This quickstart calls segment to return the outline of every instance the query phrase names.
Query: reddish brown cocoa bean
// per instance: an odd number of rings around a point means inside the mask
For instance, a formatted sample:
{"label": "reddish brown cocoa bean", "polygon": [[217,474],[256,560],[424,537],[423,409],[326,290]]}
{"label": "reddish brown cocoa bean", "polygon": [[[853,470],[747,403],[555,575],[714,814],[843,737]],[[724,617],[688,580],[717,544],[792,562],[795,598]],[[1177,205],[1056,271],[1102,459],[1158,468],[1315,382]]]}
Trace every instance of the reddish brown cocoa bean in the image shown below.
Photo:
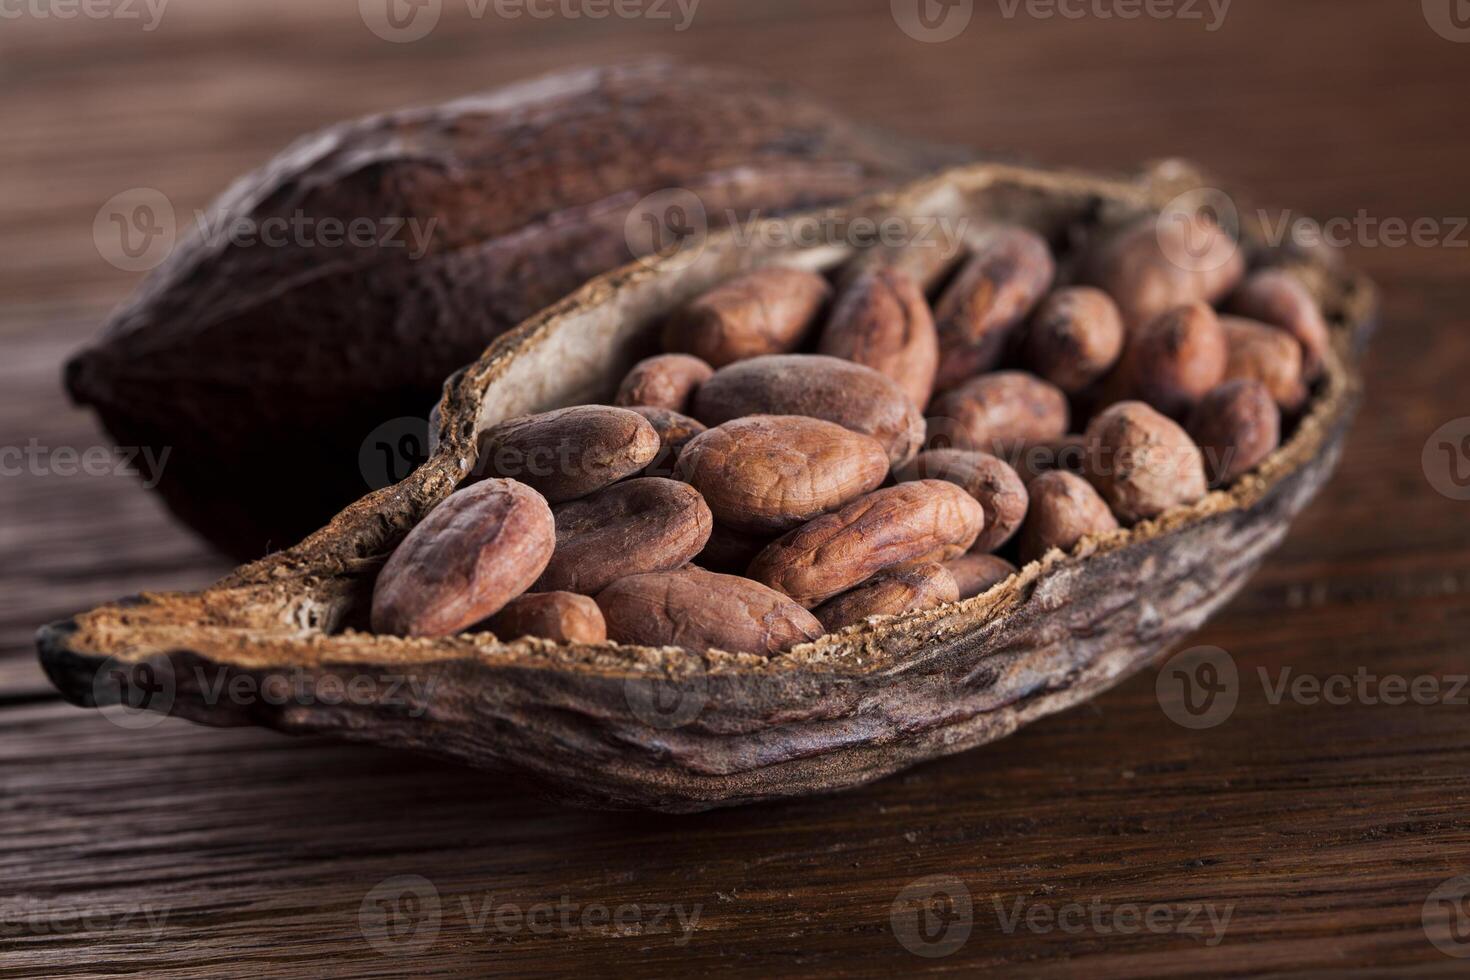
{"label": "reddish brown cocoa bean", "polygon": [[1090,280],[1110,294],[1117,303],[1127,328],[1136,329],[1177,306],[1198,302],[1214,305],[1231,292],[1244,277],[1244,257],[1235,239],[1202,212],[1169,211],[1163,215],[1144,217],[1105,243],[1091,261]]}
{"label": "reddish brown cocoa bean", "polygon": [[1280,439],[1280,412],[1266,387],[1255,379],[1238,379],[1226,382],[1210,392],[1195,408],[1189,420],[1188,431],[1203,453],[1212,485],[1223,487],[1257,466],[1278,447]]}
{"label": "reddish brown cocoa bean", "polygon": [[814,639],[826,632],[816,618],[785,596],[749,579],[710,572],[691,565],[678,570],[621,578],[596,596],[607,624],[609,637],[619,643],[656,647],[673,646],[696,652],[712,649],[769,656]]}
{"label": "reddish brown cocoa bean", "polygon": [[1065,434],[1069,424],[1069,406],[1065,395],[1053,385],[1025,372],[1004,371],[980,376],[937,397],[929,409],[929,444],[931,448],[963,448],[1004,456],[1025,443],[1056,438]]}
{"label": "reddish brown cocoa bean", "polygon": [[948,561],[968,551],[983,528],[985,514],[977,501],[962,489],[945,481],[923,480],[878,490],[837,511],[820,517],[776,540],[756,557],[750,567],[750,576],[810,608],[856,586],[885,569],[926,561]]}
{"label": "reddish brown cocoa bean", "polygon": [[881,573],[856,588],[828,601],[814,610],[814,614],[829,633],[861,622],[869,617],[898,615],[907,612],[933,608],[959,599],[959,588],[953,576],[943,564],[925,563]]}
{"label": "reddish brown cocoa bean", "polygon": [[660,408],[644,406],[634,406],[629,409],[644,417],[653,427],[660,439],[660,448],[654,459],[642,472],[642,476],[671,478],[675,476],[677,460],[684,446],[694,437],[706,431],[706,427],[695,419],[677,412]]}
{"label": "reddish brown cocoa bean", "polygon": [[973,376],[993,369],[999,362],[1011,335],[1023,322],[1051,286],[1057,269],[1046,240],[1028,229],[1008,225],[991,231],[973,250],[972,255],[943,294],[934,312],[940,347],[940,362],[935,386],[941,390],[960,383]]}
{"label": "reddish brown cocoa bean", "polygon": [[1016,532],[1025,518],[1029,499],[1026,488],[1017,472],[1003,460],[986,453],[961,450],[934,450],[922,453],[896,475],[901,480],[936,479],[948,481],[962,487],[982,505],[985,517],[985,527],[971,549],[980,552],[994,551],[1006,543]]}
{"label": "reddish brown cocoa bean", "polygon": [[713,368],[702,359],[684,354],[665,354],[645,359],[635,364],[621,384],[614,400],[615,405],[626,407],[642,406],[666,409],[673,412],[685,413],[695,390],[713,374]]}
{"label": "reddish brown cocoa bean", "polygon": [[537,490],[552,504],[584,496],[644,469],[654,458],[660,449],[660,437],[646,419],[629,409],[606,406],[586,405],[505,420],[480,434],[479,472],[492,476],[515,479]]}
{"label": "reddish brown cocoa bean", "polygon": [[1006,457],[1024,483],[1028,485],[1042,473],[1060,470],[1080,475],[1085,471],[1086,436],[1080,433],[1069,433],[1058,438],[1025,443]]}
{"label": "reddish brown cocoa bean", "polygon": [[525,637],[534,637],[567,644],[598,644],[607,641],[606,625],[600,609],[592,598],[568,592],[525,593],[515,599],[481,625],[503,641],[509,642]]}
{"label": "reddish brown cocoa bean", "polygon": [[1121,363],[1107,386],[1107,401],[1140,399],[1172,418],[1184,418],[1193,406],[1224,378],[1228,359],[1226,333],[1213,309],[1203,303],[1193,303],[1174,308],[1135,330],[1129,338]]}
{"label": "reddish brown cocoa bean", "polygon": [[1119,525],[1107,503],[1086,480],[1069,472],[1053,471],[1041,475],[1031,484],[1032,504],[1020,537],[1020,556],[1025,563],[1037,560],[1054,548],[1069,552],[1086,536],[1117,530]]}
{"label": "reddish brown cocoa bean", "polygon": [[1117,362],[1124,346],[1124,326],[1116,304],[1104,291],[1089,287],[1071,287],[1056,291],[1044,300],[1026,329],[1024,352],[1026,362],[1036,374],[1069,394],[1077,394],[1107,374]]}
{"label": "reddish brown cocoa bean", "polygon": [[831,287],[819,274],[799,269],[770,266],[741,275],[713,288],[670,317],[662,338],[666,351],[688,353],[702,359],[717,369],[751,357],[796,351],[831,295]]}
{"label": "reddish brown cocoa bean", "polygon": [[1284,329],[1300,343],[1304,351],[1303,372],[1305,380],[1313,380],[1320,375],[1330,342],[1329,328],[1317,302],[1304,284],[1289,272],[1278,269],[1266,269],[1251,275],[1231,298],[1228,308],[1234,314]]}
{"label": "reddish brown cocoa bean", "polygon": [[547,502],[529,487],[515,481],[494,479],[479,482],[449,495],[412,529],[386,562],[375,583],[370,616],[373,632],[405,636],[451,636],[490,616],[531,586],[550,560],[555,544],[555,523]]}
{"label": "reddish brown cocoa bean", "polygon": [[944,564],[956,582],[959,600],[969,599],[987,592],[990,588],[1017,573],[1017,568],[1009,562],[994,555],[972,551]]}
{"label": "reddish brown cocoa bean", "polygon": [[1285,331],[1251,320],[1227,316],[1220,319],[1225,330],[1229,353],[1225,380],[1254,379],[1263,383],[1283,412],[1294,412],[1301,408],[1307,397],[1302,368],[1303,348]]}
{"label": "reddish brown cocoa bean", "polygon": [[[1094,418],[1088,427],[1087,476],[1118,517],[1127,523],[1156,517],[1172,507],[1194,503],[1208,491],[1202,454],[1180,425],[1141,402],[1131,401],[1114,404]],[[1037,484],[1032,482],[1033,508]]]}
{"label": "reddish brown cocoa bean", "polygon": [[890,378],[903,389],[917,407],[926,406],[932,393],[939,359],[938,339],[933,317],[922,291],[908,275],[894,268],[880,268],[866,273],[842,289],[833,313],[821,337],[819,352],[863,364]]}

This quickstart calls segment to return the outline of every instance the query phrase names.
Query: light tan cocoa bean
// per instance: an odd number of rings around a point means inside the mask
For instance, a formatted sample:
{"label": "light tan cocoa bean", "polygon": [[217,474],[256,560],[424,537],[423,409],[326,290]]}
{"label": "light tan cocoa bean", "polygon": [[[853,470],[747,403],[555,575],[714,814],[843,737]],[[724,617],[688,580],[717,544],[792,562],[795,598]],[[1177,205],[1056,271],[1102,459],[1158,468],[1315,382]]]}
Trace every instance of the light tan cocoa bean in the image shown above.
{"label": "light tan cocoa bean", "polygon": [[625,407],[641,406],[664,409],[681,413],[686,412],[695,389],[713,374],[713,368],[702,359],[684,354],[664,354],[645,359],[635,364],[621,384],[614,400],[615,405]]}
{"label": "light tan cocoa bean", "polygon": [[814,614],[829,633],[861,622],[869,617],[898,615],[907,612],[933,608],[959,599],[959,589],[954,577],[943,565],[931,562],[883,572],[859,586],[828,601],[815,609]]}
{"label": "light tan cocoa bean", "polygon": [[522,594],[481,625],[506,643],[525,637],[534,637],[567,644],[598,644],[607,641],[606,625],[600,609],[591,597],[561,591]]}
{"label": "light tan cocoa bean", "polygon": [[1090,281],[1108,292],[1117,304],[1129,330],[1143,326],[1173,308],[1198,301],[1213,305],[1229,294],[1244,278],[1245,264],[1241,248],[1231,236],[1202,212],[1170,212],[1164,215],[1143,217],[1103,245],[1090,261]]}
{"label": "light tan cocoa bean", "polygon": [[934,312],[939,339],[940,361],[935,383],[939,391],[954,386],[975,375],[992,370],[999,362],[1011,337],[1051,287],[1057,269],[1046,240],[1028,229],[1009,225],[990,231],[973,249],[971,255],[941,297]]}
{"label": "light tan cocoa bean", "polygon": [[587,497],[555,506],[555,552],[536,586],[539,591],[568,591],[593,595],[617,579],[648,572],[671,570],[686,564],[704,548],[712,529],[712,515],[696,489],[677,481],[658,478],[640,478],[620,483]]}
{"label": "light tan cocoa bean", "polygon": [[1123,350],[1125,333],[1122,319],[1115,303],[1104,291],[1090,287],[1080,286],[1057,290],[1044,300],[1025,330],[1024,359],[1035,374],[1070,394],[1077,394],[1107,374],[1117,362]]}
{"label": "light tan cocoa bean", "polygon": [[619,643],[655,647],[674,646],[697,652],[712,649],[769,656],[814,639],[825,632],[818,619],[783,595],[749,579],[710,572],[691,565],[678,570],[637,575],[616,581],[596,596],[607,624],[609,638]]}
{"label": "light tan cocoa bean", "polygon": [[742,361],[720,370],[696,392],[693,415],[708,426],[717,426],[737,418],[753,415],[796,415],[822,419],[877,439],[886,449],[891,464],[900,465],[915,456],[924,440],[924,416],[892,380],[864,365],[824,355],[777,355]]}
{"label": "light tan cocoa bean", "polygon": [[1119,526],[1107,503],[1087,480],[1069,472],[1051,471],[1037,477],[1030,485],[1031,506],[1020,536],[1020,556],[1025,563],[1038,560],[1053,548],[1069,551],[1086,536],[1117,530]]}
{"label": "light tan cocoa bean", "polygon": [[633,406],[629,409],[644,417],[654,428],[660,438],[660,448],[654,459],[642,472],[642,476],[671,478],[675,476],[677,460],[684,446],[694,437],[706,431],[706,426],[691,417],[668,409],[645,406]]}
{"label": "light tan cocoa bean", "polygon": [[488,479],[450,494],[412,529],[388,559],[375,582],[370,620],[374,632],[402,636],[448,636],[459,632],[492,615],[530,587],[547,565],[555,546],[555,523],[548,503],[532,489],[513,480]]}
{"label": "light tan cocoa bean", "polygon": [[776,540],[752,560],[750,577],[782,592],[809,609],[887,569],[918,562],[951,560],[968,551],[984,527],[984,513],[979,503],[961,488],[944,481],[922,480],[878,490],[832,513],[818,518]]}
{"label": "light tan cocoa bean", "polygon": [[758,415],[731,420],[691,440],[681,452],[677,474],[701,493],[716,518],[725,526],[748,533],[772,535],[782,533],[843,505],[879,487],[888,476],[889,460],[883,446],[872,438],[827,421],[808,417]]}
{"label": "light tan cocoa bean", "polygon": [[1225,331],[1229,354],[1225,375],[1225,380],[1254,379],[1264,384],[1283,412],[1295,412],[1305,403],[1307,395],[1302,366],[1303,350],[1293,337],[1282,330],[1259,322],[1231,316],[1220,318]]}
{"label": "light tan cocoa bean", "polygon": [[928,428],[930,448],[961,448],[1004,456],[1025,443],[1060,437],[1067,432],[1070,416],[1068,401],[1064,393],[1053,385],[1025,372],[1003,371],[979,376],[938,396],[930,406]]}
{"label": "light tan cocoa bean", "polygon": [[901,480],[939,479],[953,483],[963,488],[981,504],[985,518],[984,529],[972,547],[973,551],[990,552],[1000,548],[1014,535],[1025,518],[1029,499],[1025,485],[1015,470],[1007,462],[987,453],[962,450],[932,450],[919,455],[896,475]]}
{"label": "light tan cocoa bean", "polygon": [[1173,308],[1138,328],[1131,334],[1115,377],[1108,379],[1108,401],[1138,399],[1175,419],[1185,417],[1195,403],[1224,379],[1228,358],[1226,333],[1214,310],[1206,304],[1197,302]]}
{"label": "light tan cocoa bean", "polygon": [[[1202,454],[1186,432],[1175,422],[1142,402],[1130,401],[1111,406],[1093,419],[1087,428],[1087,476],[1121,521],[1128,523],[1156,517],[1172,507],[1194,503],[1208,491]],[[1033,508],[1037,483],[1032,482]]]}
{"label": "light tan cocoa bean", "polygon": [[969,599],[987,592],[990,588],[1017,573],[1017,569],[1012,563],[994,555],[972,551],[946,563],[942,566],[948,571],[956,582],[959,600]]}
{"label": "light tan cocoa bean", "polygon": [[919,409],[926,406],[932,393],[939,359],[938,338],[931,311],[921,289],[908,274],[887,266],[867,272],[842,289],[832,315],[821,336],[818,352],[863,364],[894,380]]}
{"label": "light tan cocoa bean", "polygon": [[628,409],[608,406],[586,405],[509,419],[490,428],[480,435],[478,473],[517,480],[540,492],[552,504],[584,496],[644,469],[656,456],[660,447],[659,435],[644,417]]}
{"label": "light tan cocoa bean", "polygon": [[766,267],[738,276],[706,292],[671,317],[663,333],[664,350],[692,354],[717,369],[748,358],[797,350],[831,296],[831,287],[822,276],[805,270],[781,267]]}
{"label": "light tan cocoa bean", "polygon": [[1223,487],[1257,466],[1278,447],[1280,439],[1280,411],[1263,383],[1253,379],[1237,379],[1224,383],[1207,394],[1194,409],[1188,424],[1188,431],[1203,453],[1212,485]]}
{"label": "light tan cocoa bean", "polygon": [[1300,343],[1304,351],[1303,372],[1305,380],[1313,380],[1320,375],[1330,342],[1329,327],[1316,301],[1306,286],[1289,272],[1279,269],[1265,269],[1251,275],[1231,298],[1227,308],[1231,313],[1284,329]]}

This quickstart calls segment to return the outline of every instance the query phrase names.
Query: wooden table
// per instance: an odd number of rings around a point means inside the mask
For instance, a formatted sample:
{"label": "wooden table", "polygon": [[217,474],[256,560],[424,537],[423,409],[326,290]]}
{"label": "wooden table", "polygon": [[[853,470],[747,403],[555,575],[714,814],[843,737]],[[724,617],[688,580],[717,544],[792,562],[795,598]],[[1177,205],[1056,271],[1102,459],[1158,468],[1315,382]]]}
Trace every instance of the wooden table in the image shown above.
{"label": "wooden table", "polygon": [[[0,444],[38,449],[0,481],[0,862],[0,976],[386,976],[414,972],[871,975],[987,969],[1018,976],[1138,976],[1276,971],[1462,973],[1470,969],[1470,936],[1445,926],[1470,872],[1470,711],[1455,679],[1470,672],[1470,503],[1439,492],[1420,452],[1439,426],[1470,414],[1470,194],[1470,51],[1449,20],[1384,0],[1236,0],[1223,23],[1147,18],[1036,16],[1050,7],[981,1],[961,37],[923,44],[902,33],[882,0],[705,0],[687,31],[666,20],[472,17],[473,5],[447,0],[435,31],[417,43],[386,43],[366,29],[352,0],[172,0],[151,32],[139,20],[25,15],[0,21],[0,76],[6,96],[0,155]],[[294,136],[345,115],[450,96],[556,67],[654,51],[756,67],[894,128],[1008,157],[1117,170],[1176,153],[1206,162],[1225,179],[1315,218],[1354,218],[1352,259],[1380,279],[1387,298],[1365,406],[1339,475],[1244,594],[1192,642],[1227,650],[1241,673],[1239,704],[1224,724],[1192,732],[1161,711],[1152,670],[1093,702],[993,745],[842,796],[681,818],[577,812],[546,805],[487,775],[405,754],[171,721],[132,732],[58,701],[36,667],[30,636],[36,625],[133,590],[203,586],[227,566],[172,523],[137,481],[116,474],[66,475],[57,449],[107,445],[91,421],[59,395],[57,363],[137,281],[102,261],[91,240],[92,217],[113,193],[144,185],[191,210]],[[1277,690],[1282,678],[1377,677],[1340,703]],[[1368,221],[1431,219],[1436,242],[1395,248]],[[1391,678],[1440,680],[1428,704],[1383,702]]]}

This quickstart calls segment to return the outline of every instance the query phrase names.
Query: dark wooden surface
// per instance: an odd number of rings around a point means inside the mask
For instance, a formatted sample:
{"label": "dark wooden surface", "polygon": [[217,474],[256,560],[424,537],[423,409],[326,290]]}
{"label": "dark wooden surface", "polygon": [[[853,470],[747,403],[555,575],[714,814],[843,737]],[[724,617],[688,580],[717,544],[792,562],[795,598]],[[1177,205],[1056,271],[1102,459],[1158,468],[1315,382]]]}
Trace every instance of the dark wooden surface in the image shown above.
{"label": "dark wooden surface", "polygon": [[[1193,641],[1228,650],[1243,678],[1236,711],[1219,727],[1190,732],[1160,709],[1152,670],[1104,697],[1002,742],[839,797],[679,818],[573,812],[547,805],[497,778],[405,754],[172,722],[133,732],[57,701],[34,664],[34,626],[133,590],[202,586],[226,569],[125,476],[6,472],[0,493],[0,976],[293,976],[485,973],[863,975],[990,969],[1015,976],[1129,976],[1290,971],[1452,974],[1470,970],[1470,942],[1447,943],[1433,889],[1470,869],[1470,706],[1271,700],[1257,672],[1451,678],[1470,672],[1470,505],[1435,491],[1420,460],[1431,432],[1470,411],[1470,250],[1454,219],[1470,214],[1470,46],[1436,34],[1416,2],[1237,0],[1213,33],[1198,21],[1039,18],[984,0],[958,40],[926,45],[904,35],[881,0],[705,0],[685,32],[664,21],[472,17],[454,0],[427,39],[392,45],[366,30],[354,2],[172,0],[153,32],[130,20],[24,16],[0,21],[0,81],[6,94],[0,173],[0,445],[107,446],[105,438],[58,394],[57,363],[137,281],[102,261],[91,239],[92,217],[113,193],[146,185],[187,212],[296,135],[343,116],[446,97],[568,64],[653,52],[753,66],[894,128],[1016,159],[1119,170],[1168,154],[1201,159],[1230,182],[1310,216],[1439,221],[1439,245],[1394,248],[1361,231],[1350,256],[1379,279],[1387,296],[1366,405],[1339,475],[1244,594]],[[964,940],[949,956],[919,957],[904,943],[906,886],[934,875],[969,895],[970,907],[939,908],[939,939]],[[390,945],[372,915],[398,876],[422,876]],[[1231,915],[1217,943],[1205,915],[1180,928],[1190,908]],[[534,931],[511,913],[551,903]],[[687,933],[664,907],[699,917]],[[1154,909],[1153,929],[1127,916]]]}

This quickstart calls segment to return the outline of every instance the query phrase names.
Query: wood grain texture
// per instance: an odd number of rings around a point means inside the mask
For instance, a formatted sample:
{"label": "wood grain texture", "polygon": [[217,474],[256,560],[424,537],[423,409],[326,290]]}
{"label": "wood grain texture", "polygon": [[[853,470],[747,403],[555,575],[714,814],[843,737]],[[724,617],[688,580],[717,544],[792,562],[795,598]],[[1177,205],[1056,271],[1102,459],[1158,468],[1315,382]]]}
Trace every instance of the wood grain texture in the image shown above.
{"label": "wood grain texture", "polygon": [[[1152,673],[1004,741],[835,798],[680,818],[598,815],[549,807],[467,770],[386,751],[174,723],[132,733],[50,699],[28,639],[33,626],[133,590],[202,586],[225,570],[128,479],[23,475],[0,478],[0,840],[0,973],[10,976],[358,976],[563,973],[856,975],[987,970],[1010,976],[1157,976],[1292,971],[1462,975],[1466,965],[1431,944],[1420,919],[1431,889],[1470,868],[1465,705],[1271,704],[1255,673],[1454,675],[1469,672],[1470,505],[1438,494],[1424,477],[1420,450],[1439,425],[1465,415],[1470,333],[1467,249],[1367,247],[1350,257],[1384,287],[1385,310],[1363,410],[1337,476],[1241,597],[1190,642],[1227,649],[1248,682],[1229,721],[1202,733],[1179,728],[1158,707]],[[433,36],[417,44],[385,44],[363,28],[353,4],[172,2],[152,34],[122,22],[7,20],[0,34],[0,77],[11,96],[0,154],[0,415],[4,445],[97,446],[104,439],[57,394],[55,367],[135,281],[100,260],[89,235],[96,209],[118,190],[153,185],[191,209],[296,135],[342,116],[443,98],[572,63],[653,52],[746,65],[803,85],[852,113],[923,136],[1050,163],[1127,170],[1146,158],[1177,154],[1207,162],[1229,182],[1317,217],[1450,218],[1466,213],[1463,175],[1470,167],[1469,47],[1437,37],[1412,3],[1237,0],[1219,32],[1184,22],[1009,19],[983,1],[961,39],[921,46],[894,28],[886,4],[828,0],[707,0],[688,32],[651,22],[473,19],[451,2]],[[1102,903],[1235,906],[1218,946],[1175,933],[1006,930],[996,907],[1058,909]],[[907,883],[930,874],[957,878],[973,896],[972,932],[955,953],[916,958],[895,937],[890,908]],[[412,959],[381,956],[364,938],[358,913],[374,885],[396,875],[424,875],[440,894],[440,930]],[[579,907],[672,904],[703,910],[689,941],[647,929],[496,930],[496,909],[562,900]],[[158,934],[118,923],[141,906],[168,911]]]}

